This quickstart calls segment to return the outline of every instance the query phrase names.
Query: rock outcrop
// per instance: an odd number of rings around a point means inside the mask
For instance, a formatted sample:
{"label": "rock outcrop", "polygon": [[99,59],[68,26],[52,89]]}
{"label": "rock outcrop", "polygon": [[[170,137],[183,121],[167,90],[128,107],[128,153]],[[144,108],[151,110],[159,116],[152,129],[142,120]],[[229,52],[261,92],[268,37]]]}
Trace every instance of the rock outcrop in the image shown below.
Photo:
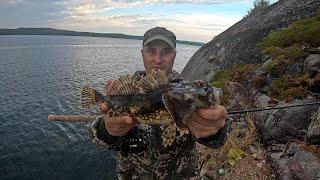
{"label": "rock outcrop", "polygon": [[320,178],[320,162],[318,157],[311,150],[306,148],[301,144],[291,143],[292,144],[274,146],[268,150],[268,158],[274,165],[277,170],[277,179],[286,180],[298,179],[319,180]]}
{"label": "rock outcrop", "polygon": [[[318,101],[320,96],[320,0],[281,0],[261,11],[246,17],[202,47],[196,52],[182,72],[184,80],[196,80],[200,79],[209,81],[215,86],[222,87],[224,94],[221,102],[229,111],[268,107],[279,107]],[[267,161],[274,171],[276,179],[311,179],[320,180],[320,111],[319,104],[315,105],[281,109],[275,109],[247,114],[246,118],[235,115],[233,125],[237,120],[246,125],[240,125],[234,130],[230,146],[245,147],[240,145],[247,144],[256,136],[251,134],[258,134],[259,138],[258,144],[262,143]],[[261,159],[257,158],[259,153],[253,151],[252,155],[256,161]],[[238,136],[243,139],[243,143],[234,143]],[[242,126],[252,130],[240,131]],[[263,157],[262,161],[252,163],[262,164]],[[248,149],[242,149],[249,154]],[[249,147],[260,147],[258,145]]]}
{"label": "rock outcrop", "polygon": [[320,145],[320,107],[319,107],[317,112],[313,114],[312,119],[311,117],[311,122],[308,128],[307,137],[307,141],[312,144]]}
{"label": "rock outcrop", "polygon": [[315,15],[319,9],[320,5],[320,0],[281,0],[258,13],[246,17],[222,33],[217,36],[211,41],[199,49],[193,56],[183,70],[182,73],[183,78],[187,80],[196,80],[201,79],[206,80],[210,79],[215,72],[220,68],[225,68],[233,64],[238,64],[261,63],[263,62],[261,51],[257,44],[262,38],[267,36],[271,33],[287,27],[293,22],[297,20]]}
{"label": "rock outcrop", "polygon": [[[307,132],[311,119],[312,114],[318,109],[317,106],[303,106],[299,107],[284,109],[280,109],[255,113],[254,115],[256,122],[257,127],[260,131],[261,139],[264,144],[269,145],[282,143],[286,144],[288,142],[293,141],[296,139],[304,140],[307,134]],[[299,104],[306,103],[301,100],[297,100],[292,103],[295,104]],[[277,107],[286,106],[291,104],[283,103],[276,106]],[[315,137],[316,132],[312,133]]]}

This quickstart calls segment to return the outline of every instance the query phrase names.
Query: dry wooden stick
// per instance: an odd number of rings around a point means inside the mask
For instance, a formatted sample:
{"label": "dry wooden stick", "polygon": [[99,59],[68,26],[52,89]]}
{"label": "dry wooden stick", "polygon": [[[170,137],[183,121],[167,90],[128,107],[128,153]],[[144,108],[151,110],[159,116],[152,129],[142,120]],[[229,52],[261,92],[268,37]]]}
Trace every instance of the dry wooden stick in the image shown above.
{"label": "dry wooden stick", "polygon": [[93,120],[96,118],[97,118],[97,116],[91,115],[48,115],[48,120],[51,121],[62,121],[79,122],[84,122],[88,121]]}

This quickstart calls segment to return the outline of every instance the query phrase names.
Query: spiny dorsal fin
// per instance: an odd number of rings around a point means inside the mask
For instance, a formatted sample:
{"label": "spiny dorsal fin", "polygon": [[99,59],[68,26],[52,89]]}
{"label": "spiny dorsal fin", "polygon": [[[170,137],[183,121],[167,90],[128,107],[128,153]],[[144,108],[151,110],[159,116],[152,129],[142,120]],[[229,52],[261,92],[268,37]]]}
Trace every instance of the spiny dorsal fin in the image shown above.
{"label": "spiny dorsal fin", "polygon": [[89,109],[93,107],[99,101],[103,95],[98,92],[95,90],[91,88],[84,86],[86,87],[82,87],[81,92],[80,102],[80,106],[83,108],[87,108]]}
{"label": "spiny dorsal fin", "polygon": [[105,87],[105,91],[107,95],[130,95],[137,94],[139,93],[138,89],[138,85],[136,80],[130,75],[123,75],[125,76],[120,76],[120,78],[116,80],[113,81]]}
{"label": "spiny dorsal fin", "polygon": [[158,71],[151,70],[153,71],[149,74],[143,77],[139,80],[138,85],[140,93],[144,93],[148,91],[157,89],[158,88],[162,85],[168,84],[170,82],[171,76],[166,75],[166,73],[165,72],[161,70],[156,70]]}

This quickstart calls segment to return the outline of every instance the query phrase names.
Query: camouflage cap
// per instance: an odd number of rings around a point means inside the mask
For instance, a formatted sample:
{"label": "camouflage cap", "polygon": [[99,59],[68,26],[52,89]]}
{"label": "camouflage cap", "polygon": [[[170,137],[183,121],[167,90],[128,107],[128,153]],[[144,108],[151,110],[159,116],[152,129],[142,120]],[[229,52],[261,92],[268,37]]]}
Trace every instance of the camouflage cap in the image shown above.
{"label": "camouflage cap", "polygon": [[144,34],[143,45],[144,46],[151,42],[151,41],[158,40],[162,40],[164,41],[174,49],[176,48],[176,37],[173,32],[170,31],[163,27],[157,27],[150,29]]}

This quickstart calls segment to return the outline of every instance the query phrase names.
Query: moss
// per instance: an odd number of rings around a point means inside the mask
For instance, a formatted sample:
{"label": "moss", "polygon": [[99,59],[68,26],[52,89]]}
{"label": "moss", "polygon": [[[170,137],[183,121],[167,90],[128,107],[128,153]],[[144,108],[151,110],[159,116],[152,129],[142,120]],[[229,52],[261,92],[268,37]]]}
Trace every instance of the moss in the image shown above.
{"label": "moss", "polygon": [[294,99],[301,99],[307,97],[308,93],[306,90],[306,86],[302,86],[302,82],[305,84],[311,85],[312,83],[312,78],[309,78],[308,75],[303,75],[297,78],[296,78],[289,76],[286,75],[282,76],[277,80],[272,82],[269,88],[271,94],[274,98],[291,102]]}
{"label": "moss", "polygon": [[228,87],[229,82],[237,82],[241,84],[248,83],[251,76],[250,76],[253,71],[257,68],[257,65],[253,64],[248,64],[244,65],[233,65],[229,68],[224,70],[219,70],[214,74],[212,78],[211,85],[217,87],[221,88],[223,92],[223,94],[221,102],[222,105],[228,105],[230,101],[229,96],[230,98],[230,93]]}
{"label": "moss", "polygon": [[212,78],[213,81],[219,82],[219,81],[227,79],[227,75],[225,71],[223,70],[218,70],[214,75]]}
{"label": "moss", "polygon": [[290,87],[284,91],[281,95],[280,98],[282,99],[290,102],[294,100],[292,99],[296,99],[299,98],[297,99],[305,98],[307,96],[307,92],[301,87]]}
{"label": "moss", "polygon": [[314,17],[308,18],[301,20],[297,21],[292,24],[287,28],[279,32],[274,33],[267,37],[262,40],[259,44],[263,49],[267,48],[272,46],[281,47],[281,48],[290,46],[294,44],[300,44],[305,43],[315,47],[318,47],[320,44],[320,13],[319,13]]}
{"label": "moss", "polygon": [[212,86],[220,88],[222,87],[222,83],[219,81],[212,81],[211,84]]}
{"label": "moss", "polygon": [[242,83],[246,82],[251,74],[257,67],[257,65],[253,64],[246,64],[244,65],[237,65],[233,66],[230,70],[232,71],[229,73],[233,73],[232,79],[237,82]]}
{"label": "moss", "polygon": [[215,87],[221,88],[223,93],[222,94],[221,101],[220,99],[220,104],[224,105],[225,106],[229,104],[230,102],[228,96],[229,98],[230,92],[227,90],[226,81],[222,80],[224,81],[220,80],[222,81],[213,81],[212,80],[211,85]]}
{"label": "moss", "polygon": [[279,77],[281,74],[280,69],[276,66],[278,65],[273,62],[271,62],[271,63],[267,65],[267,72],[273,77]]}
{"label": "moss", "polygon": [[266,47],[263,49],[263,53],[266,53],[272,56],[270,57],[273,59],[275,59],[280,56],[282,52],[282,48],[281,48],[274,46],[268,46],[270,47]]}
{"label": "moss", "polygon": [[288,89],[288,85],[285,83],[280,79],[279,80],[273,81],[270,86],[269,88],[270,92],[274,95],[279,96]]}
{"label": "moss", "polygon": [[255,88],[261,88],[267,85],[266,77],[264,76],[256,76],[252,77],[252,83]]}
{"label": "moss", "polygon": [[230,81],[237,82],[241,83],[248,80],[248,76],[257,68],[257,65],[255,64],[247,64],[243,65],[235,64],[237,65],[233,65],[229,68],[224,70],[218,70],[211,79],[212,79],[213,82]]}
{"label": "moss", "polygon": [[302,86],[307,87],[305,86],[309,86],[313,84],[313,79],[311,78],[310,77],[308,74],[305,74],[301,75],[301,76],[297,78],[297,83],[301,85]]}
{"label": "moss", "polygon": [[272,63],[268,64],[267,68],[267,72],[273,77],[280,77],[285,74],[287,69],[289,65],[296,63],[300,58],[305,58],[308,54],[303,51],[302,47],[307,44],[308,46],[319,47],[320,45],[320,11],[315,17],[307,18],[303,20],[297,21],[293,23],[287,28],[279,32],[274,33],[262,39],[258,44],[262,48],[262,52],[270,55],[272,59]]}
{"label": "moss", "polygon": [[290,66],[290,65],[295,64],[297,59],[301,58],[306,56],[306,54],[295,46],[291,46],[289,47],[281,50],[273,54],[277,54],[279,56],[274,58],[267,66],[267,72],[273,77],[279,77],[282,75],[286,74],[286,70],[291,67]]}
{"label": "moss", "polygon": [[303,51],[301,47],[298,46],[300,45],[295,44],[293,45],[292,45],[283,49],[283,54],[289,59],[293,61],[300,58],[305,57],[307,54]]}
{"label": "moss", "polygon": [[264,52],[270,54],[273,59],[271,63],[267,65],[267,72],[273,77],[279,77],[283,74],[286,73],[285,71],[289,65],[293,64],[297,61],[295,60],[305,57],[307,54],[296,44],[293,45],[285,48],[281,48],[273,46],[269,47],[264,50]]}

